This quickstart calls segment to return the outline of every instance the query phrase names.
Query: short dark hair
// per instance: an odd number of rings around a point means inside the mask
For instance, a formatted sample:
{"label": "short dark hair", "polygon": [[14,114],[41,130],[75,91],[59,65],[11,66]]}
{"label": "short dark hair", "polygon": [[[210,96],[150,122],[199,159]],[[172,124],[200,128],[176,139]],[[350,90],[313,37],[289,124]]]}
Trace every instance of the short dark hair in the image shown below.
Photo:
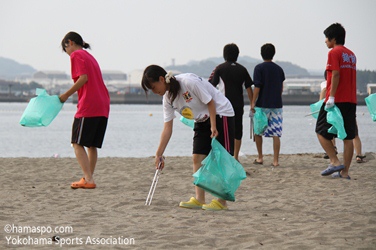
{"label": "short dark hair", "polygon": [[272,60],[275,54],[275,49],[274,45],[270,43],[268,43],[264,44],[261,48],[261,55],[264,60]]}
{"label": "short dark hair", "polygon": [[89,48],[90,50],[90,45],[88,43],[84,42],[82,38],[78,33],[71,31],[72,32],[68,32],[62,40],[61,43],[62,48],[64,52],[66,52],[65,48],[66,46],[69,41],[70,40],[86,49]]}
{"label": "short dark hair", "polygon": [[237,45],[233,43],[225,45],[225,46],[223,50],[223,56],[226,62],[227,61],[236,62],[239,54],[239,49]]}
{"label": "short dark hair", "polygon": [[339,23],[334,23],[324,30],[324,34],[328,40],[332,40],[333,38],[336,40],[336,44],[340,45],[344,45],[345,44],[345,40],[346,32],[343,26]]}

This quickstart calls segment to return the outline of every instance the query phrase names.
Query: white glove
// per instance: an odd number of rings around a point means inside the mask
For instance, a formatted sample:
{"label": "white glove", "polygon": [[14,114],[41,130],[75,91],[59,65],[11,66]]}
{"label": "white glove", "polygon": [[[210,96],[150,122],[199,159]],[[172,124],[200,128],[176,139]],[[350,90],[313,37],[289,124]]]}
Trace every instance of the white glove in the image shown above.
{"label": "white glove", "polygon": [[335,103],[334,102],[335,98],[331,96],[330,96],[327,102],[326,103],[325,109],[328,109],[333,107]]}
{"label": "white glove", "polygon": [[253,110],[249,110],[249,116],[251,119],[254,115],[255,114],[251,111]]}

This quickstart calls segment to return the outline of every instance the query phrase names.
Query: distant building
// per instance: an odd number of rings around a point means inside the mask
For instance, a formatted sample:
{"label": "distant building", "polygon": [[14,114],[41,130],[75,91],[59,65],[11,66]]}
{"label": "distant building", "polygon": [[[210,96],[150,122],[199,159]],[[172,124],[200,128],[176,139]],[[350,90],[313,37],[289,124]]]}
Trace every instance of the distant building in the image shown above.
{"label": "distant building", "polygon": [[[31,78],[26,78],[23,82],[29,83],[34,82],[41,84],[44,88],[49,89],[53,89],[60,85],[71,85],[73,82],[70,75],[66,74],[65,72],[61,71],[41,70],[43,71],[38,71],[33,74]],[[118,71],[102,70],[102,76],[105,83],[109,88],[112,91],[116,92],[118,88],[124,88],[128,85],[127,78],[127,74],[123,73],[122,71]]]}
{"label": "distant building", "polygon": [[47,89],[49,89],[53,88],[57,85],[61,85],[71,83],[72,81],[68,75],[65,72],[61,71],[51,71],[46,70],[42,71],[38,71],[33,74],[31,78],[27,79],[27,83],[34,82],[38,83],[40,84]]}
{"label": "distant building", "polygon": [[368,95],[370,95],[374,93],[376,93],[376,83],[368,83],[367,86],[367,91]]}
{"label": "distant building", "polygon": [[108,81],[114,82],[125,83],[127,80],[127,74],[123,73],[122,71],[108,70],[102,70],[102,75],[103,79],[105,82]]}
{"label": "distant building", "polygon": [[291,95],[304,95],[315,94],[319,95],[321,90],[320,84],[325,80],[322,77],[318,78],[287,78],[284,82],[283,94],[286,95],[290,94]]}

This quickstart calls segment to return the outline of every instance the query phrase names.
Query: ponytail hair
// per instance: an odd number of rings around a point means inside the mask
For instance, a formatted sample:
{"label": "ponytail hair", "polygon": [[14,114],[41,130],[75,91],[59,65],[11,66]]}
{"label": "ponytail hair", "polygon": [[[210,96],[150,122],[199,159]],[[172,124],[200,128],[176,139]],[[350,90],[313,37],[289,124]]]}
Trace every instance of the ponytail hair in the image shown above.
{"label": "ponytail hair", "polygon": [[68,32],[62,40],[61,43],[62,48],[65,53],[66,49],[65,51],[66,44],[70,41],[69,40],[86,49],[90,49],[90,45],[88,43],[84,42],[82,38],[78,33],[71,31],[72,32]]}
{"label": "ponytail hair", "polygon": [[157,65],[150,65],[144,70],[143,77],[141,83],[141,85],[147,95],[148,90],[152,88],[151,84],[159,81],[159,77],[161,76],[165,78],[165,81],[168,87],[168,98],[172,104],[174,100],[175,100],[181,87],[179,83],[176,79],[171,72],[167,72],[161,67]]}

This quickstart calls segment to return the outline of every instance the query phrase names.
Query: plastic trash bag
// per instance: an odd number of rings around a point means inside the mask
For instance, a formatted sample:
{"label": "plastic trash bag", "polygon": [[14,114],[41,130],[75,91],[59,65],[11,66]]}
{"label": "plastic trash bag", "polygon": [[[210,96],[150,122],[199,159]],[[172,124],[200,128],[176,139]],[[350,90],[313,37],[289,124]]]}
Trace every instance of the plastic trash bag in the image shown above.
{"label": "plastic trash bag", "polygon": [[347,134],[344,127],[344,123],[342,115],[340,111],[336,105],[334,105],[334,106],[328,109],[326,107],[325,109],[327,112],[327,122],[333,126],[327,130],[330,133],[337,134],[337,136],[338,138],[343,140],[344,139],[347,137]]}
{"label": "plastic trash bag", "polygon": [[325,99],[322,99],[317,102],[312,104],[310,104],[310,108],[311,114],[316,120],[318,118],[319,112],[323,104],[324,100]]}
{"label": "plastic trash bag", "polygon": [[192,119],[188,119],[183,116],[181,116],[180,119],[181,122],[186,125],[192,128],[193,130],[194,126],[194,120]]}
{"label": "plastic trash bag", "polygon": [[255,107],[255,111],[253,119],[254,124],[253,129],[254,127],[254,133],[257,135],[262,135],[267,127],[268,125],[268,119],[266,115],[262,110],[261,108],[257,107]]}
{"label": "plastic trash bag", "polygon": [[60,101],[58,95],[49,96],[45,89],[36,89],[36,93],[37,97],[32,98],[28,104],[21,118],[19,123],[23,126],[30,127],[34,127],[47,126],[50,124],[60,111],[63,105]]}
{"label": "plastic trash bag", "polygon": [[375,121],[376,121],[376,93],[372,94],[365,98],[365,101],[368,109],[371,115],[372,120]]}
{"label": "plastic trash bag", "polygon": [[199,187],[210,193],[216,197],[226,200],[231,201],[235,201],[235,193],[239,186],[242,180],[246,178],[246,174],[242,165],[230,155],[222,145],[214,138],[213,138],[211,143],[212,149],[209,154],[202,162],[203,166],[195,173],[193,174],[194,180],[193,184]]}

